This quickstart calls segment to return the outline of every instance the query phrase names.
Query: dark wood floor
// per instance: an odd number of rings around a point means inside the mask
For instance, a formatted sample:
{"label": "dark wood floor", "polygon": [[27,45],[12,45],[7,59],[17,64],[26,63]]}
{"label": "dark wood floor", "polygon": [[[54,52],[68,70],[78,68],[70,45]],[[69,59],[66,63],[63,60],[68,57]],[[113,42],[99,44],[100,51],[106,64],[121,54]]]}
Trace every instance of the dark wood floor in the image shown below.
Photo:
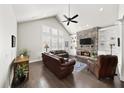
{"label": "dark wood floor", "polygon": [[100,81],[96,79],[94,75],[88,71],[86,69],[79,72],[74,72],[73,70],[73,73],[66,78],[62,80],[60,80],[44,66],[42,62],[39,61],[39,62],[30,63],[30,69],[29,80],[26,82],[16,87],[25,88],[115,88],[113,87],[118,88],[124,87],[124,83],[120,82],[118,76],[115,76],[114,80],[108,79],[107,79]]}

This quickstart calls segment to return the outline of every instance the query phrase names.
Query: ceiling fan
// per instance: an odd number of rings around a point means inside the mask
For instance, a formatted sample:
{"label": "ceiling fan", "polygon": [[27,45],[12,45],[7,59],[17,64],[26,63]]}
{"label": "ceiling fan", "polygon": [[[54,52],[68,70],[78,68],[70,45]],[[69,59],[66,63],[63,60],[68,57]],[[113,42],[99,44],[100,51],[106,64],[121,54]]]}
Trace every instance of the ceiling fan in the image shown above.
{"label": "ceiling fan", "polygon": [[66,20],[61,22],[67,22],[67,26],[71,23],[69,22],[78,23],[78,21],[72,20],[78,17],[80,15],[77,14],[72,17],[70,17],[70,3],[68,6],[68,14],[69,12],[68,17],[65,15],[63,16],[67,19]]}

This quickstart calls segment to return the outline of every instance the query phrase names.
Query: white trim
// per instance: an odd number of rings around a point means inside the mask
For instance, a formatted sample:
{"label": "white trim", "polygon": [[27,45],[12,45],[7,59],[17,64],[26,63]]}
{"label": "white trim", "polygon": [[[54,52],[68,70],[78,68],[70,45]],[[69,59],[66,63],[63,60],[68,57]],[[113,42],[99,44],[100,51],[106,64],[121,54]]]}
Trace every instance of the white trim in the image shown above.
{"label": "white trim", "polygon": [[31,59],[30,58],[29,63],[33,63],[38,61],[42,61],[42,58],[39,59],[39,58],[35,59]]}
{"label": "white trim", "polygon": [[22,20],[17,20],[17,23],[23,23],[32,21],[41,20],[53,17],[56,17],[57,14],[51,14],[53,15],[43,16],[45,17],[38,16],[31,18],[33,17],[29,18],[26,18]]}

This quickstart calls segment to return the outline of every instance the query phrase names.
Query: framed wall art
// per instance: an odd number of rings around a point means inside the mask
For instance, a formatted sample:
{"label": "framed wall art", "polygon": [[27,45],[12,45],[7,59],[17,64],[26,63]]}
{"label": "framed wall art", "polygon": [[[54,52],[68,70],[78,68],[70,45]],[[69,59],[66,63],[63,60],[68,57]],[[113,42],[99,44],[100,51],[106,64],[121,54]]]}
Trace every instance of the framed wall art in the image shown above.
{"label": "framed wall art", "polygon": [[12,48],[16,46],[16,38],[13,34],[11,37],[11,44]]}

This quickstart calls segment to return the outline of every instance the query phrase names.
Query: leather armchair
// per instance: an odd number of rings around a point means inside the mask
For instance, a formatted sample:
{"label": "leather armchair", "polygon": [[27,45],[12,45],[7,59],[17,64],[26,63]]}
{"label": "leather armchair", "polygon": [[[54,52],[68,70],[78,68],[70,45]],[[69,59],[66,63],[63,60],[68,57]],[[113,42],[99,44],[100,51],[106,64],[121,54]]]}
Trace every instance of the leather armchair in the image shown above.
{"label": "leather armchair", "polygon": [[99,79],[109,77],[113,79],[115,74],[116,69],[118,61],[118,60],[117,56],[113,55],[102,55],[98,56],[98,58],[96,62],[95,62],[88,60],[88,69]]}
{"label": "leather armchair", "polygon": [[68,59],[64,60],[64,58],[54,55],[50,55],[50,53],[42,53],[42,56],[43,62],[48,69],[52,72],[60,79],[62,79],[66,77],[70,74],[71,74],[74,68],[75,60],[71,59]]}

